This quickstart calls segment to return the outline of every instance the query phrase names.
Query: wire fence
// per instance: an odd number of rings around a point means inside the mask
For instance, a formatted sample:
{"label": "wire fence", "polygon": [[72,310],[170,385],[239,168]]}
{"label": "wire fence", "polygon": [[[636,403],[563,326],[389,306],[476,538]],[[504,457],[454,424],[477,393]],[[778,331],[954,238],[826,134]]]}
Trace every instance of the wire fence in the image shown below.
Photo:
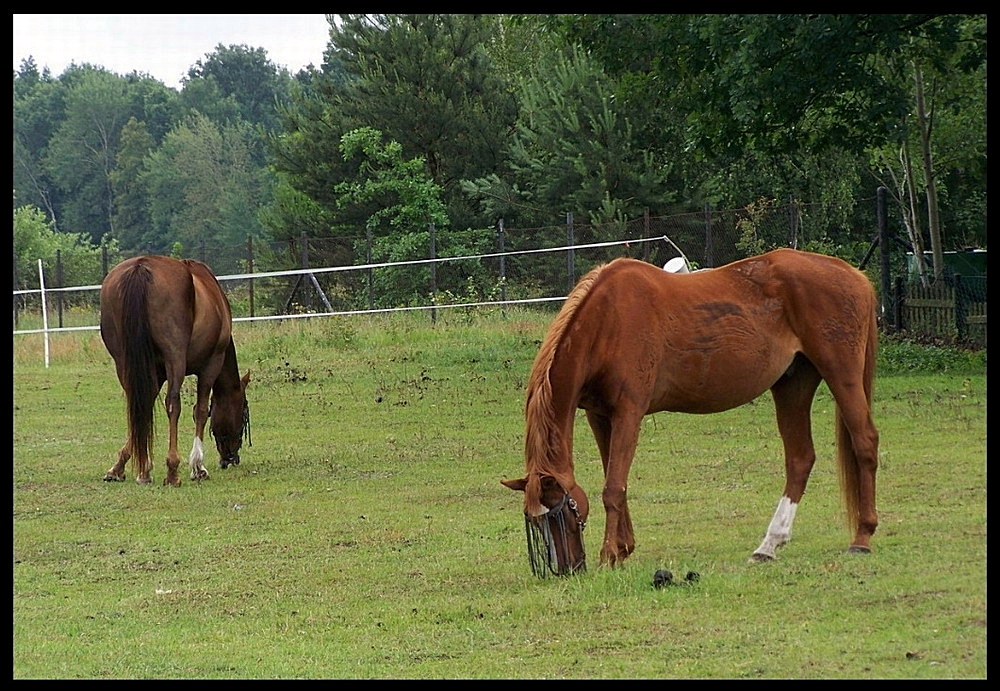
{"label": "wire fence", "polygon": [[[392,244],[385,238],[367,236],[326,238],[299,237],[285,242],[255,243],[250,238],[244,246],[191,248],[185,255],[204,261],[219,278],[232,304],[234,321],[260,321],[399,311],[425,311],[433,321],[442,309],[529,304],[556,309],[581,276],[597,265],[625,255],[661,266],[680,256],[694,268],[712,268],[780,246],[810,248],[810,220],[829,211],[800,204],[774,205],[730,211],[705,209],[702,213],[642,218],[602,225],[577,224],[569,214],[561,225],[529,229],[505,228],[502,219],[495,228],[464,231],[425,229],[408,234],[407,241]],[[28,272],[15,256],[14,335],[99,329],[99,285],[110,268],[134,254],[105,252],[67,267],[59,256],[35,259],[37,268]],[[892,263],[873,262],[864,267],[878,289],[880,268],[888,266],[892,277],[908,276],[906,253],[895,251]],[[855,248],[864,265],[878,241],[874,236],[871,245]],[[976,290],[978,281],[965,282]]]}
{"label": "wire fence", "polygon": [[[622,255],[661,265],[682,254],[697,268],[713,267],[778,246],[795,246],[808,240],[805,219],[816,213],[804,205],[775,206],[764,209],[716,210],[662,217],[646,215],[637,219],[598,225],[578,223],[568,214],[563,224],[537,228],[508,228],[501,219],[494,228],[462,230],[426,228],[405,234],[403,241],[369,235],[316,238],[302,236],[282,242],[261,243],[248,239],[244,245],[224,247],[195,246],[183,249],[183,256],[199,259],[225,280],[236,318],[277,317],[306,312],[337,312],[514,300],[556,299],[568,293],[577,280],[592,267]],[[104,250],[88,255],[14,258],[14,325],[41,313],[41,284],[44,279],[52,299],[55,328],[63,328],[69,312],[97,313],[97,287],[112,266],[135,254]]]}

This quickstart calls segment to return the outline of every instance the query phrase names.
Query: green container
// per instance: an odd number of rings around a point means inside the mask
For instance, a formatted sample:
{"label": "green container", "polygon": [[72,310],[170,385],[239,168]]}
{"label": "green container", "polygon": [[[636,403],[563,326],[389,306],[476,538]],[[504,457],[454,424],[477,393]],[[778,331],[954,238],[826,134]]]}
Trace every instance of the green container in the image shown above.
{"label": "green container", "polygon": [[[949,275],[957,274],[965,277],[986,276],[986,261],[987,249],[968,249],[961,251],[948,251],[944,252],[945,273]],[[918,272],[914,254],[908,251],[907,256],[907,267],[911,276],[917,276]],[[929,273],[932,273],[933,259],[932,252],[926,251],[924,255],[925,263]]]}

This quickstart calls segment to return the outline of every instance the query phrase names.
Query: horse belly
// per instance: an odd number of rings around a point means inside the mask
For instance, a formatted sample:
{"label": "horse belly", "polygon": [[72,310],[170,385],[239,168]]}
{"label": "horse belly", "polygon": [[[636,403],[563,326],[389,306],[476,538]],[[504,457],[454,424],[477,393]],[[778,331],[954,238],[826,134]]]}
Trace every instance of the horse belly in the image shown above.
{"label": "horse belly", "polygon": [[189,374],[197,373],[191,369],[199,370],[210,359],[224,357],[225,351],[231,338],[231,329],[228,321],[224,320],[215,310],[208,308],[202,309],[204,302],[197,304],[188,351],[188,362]]}
{"label": "horse belly", "polygon": [[663,365],[656,394],[651,401],[650,412],[668,411],[701,414],[723,412],[743,405],[757,398],[769,389],[791,365],[795,355],[794,350],[758,354],[754,357],[744,357],[732,350],[725,352],[678,359]]}

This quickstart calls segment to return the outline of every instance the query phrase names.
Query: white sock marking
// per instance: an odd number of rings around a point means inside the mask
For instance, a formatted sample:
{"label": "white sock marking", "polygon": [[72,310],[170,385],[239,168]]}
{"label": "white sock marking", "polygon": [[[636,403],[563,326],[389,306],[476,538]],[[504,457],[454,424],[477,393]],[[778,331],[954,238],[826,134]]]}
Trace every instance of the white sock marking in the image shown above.
{"label": "white sock marking", "polygon": [[788,497],[783,496],[779,501],[775,512],[768,527],[766,535],[754,554],[763,555],[774,558],[776,549],[790,541],[791,530],[797,508],[797,503],[793,503]]}
{"label": "white sock marking", "polygon": [[189,464],[191,468],[191,479],[198,479],[200,474],[206,472],[203,464],[204,454],[202,440],[195,437],[189,457]]}

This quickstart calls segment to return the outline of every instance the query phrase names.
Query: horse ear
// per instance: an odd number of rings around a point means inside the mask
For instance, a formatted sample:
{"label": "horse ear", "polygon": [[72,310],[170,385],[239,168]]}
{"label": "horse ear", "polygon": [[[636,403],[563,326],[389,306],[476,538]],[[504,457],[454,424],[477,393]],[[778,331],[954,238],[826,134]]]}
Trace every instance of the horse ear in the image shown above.
{"label": "horse ear", "polygon": [[241,385],[245,392],[250,380],[250,370],[248,369],[246,373],[241,380]]}
{"label": "horse ear", "polygon": [[527,478],[520,478],[518,479],[507,479],[501,480],[501,484],[513,490],[518,491],[524,491],[527,484]]}

